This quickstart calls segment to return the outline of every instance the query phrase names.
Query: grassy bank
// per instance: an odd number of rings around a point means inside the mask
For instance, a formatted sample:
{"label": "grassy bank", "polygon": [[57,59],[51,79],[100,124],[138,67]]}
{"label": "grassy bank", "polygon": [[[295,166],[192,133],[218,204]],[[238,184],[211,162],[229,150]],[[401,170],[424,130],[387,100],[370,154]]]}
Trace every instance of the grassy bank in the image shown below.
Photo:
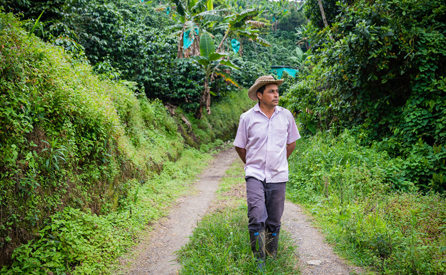
{"label": "grassy bank", "polygon": [[318,134],[314,137],[298,141],[296,152],[292,156],[290,162],[291,173],[288,188],[288,197],[293,201],[304,205],[324,230],[329,241],[334,244],[337,252],[353,260],[355,264],[371,267],[379,273],[388,274],[443,274],[446,270],[446,202],[444,196],[434,193],[420,194],[411,182],[398,183],[398,177],[404,160],[391,158],[384,152],[380,152],[373,148],[361,147],[347,132],[336,138],[326,134]]}
{"label": "grassy bank", "polygon": [[[178,252],[179,260],[183,267],[179,274],[258,274],[249,243],[247,211],[244,186],[245,185],[243,165],[237,162],[228,171],[226,177],[222,179],[218,192],[218,198],[211,207],[212,211],[201,220],[190,239],[189,243]],[[264,274],[296,274],[295,263],[297,262],[293,242],[284,230],[280,238],[278,255],[275,261],[268,258]]]}
{"label": "grassy bank", "polygon": [[192,184],[195,177],[206,165],[211,156],[194,149],[186,149],[177,162],[165,162],[163,171],[142,185],[135,183],[128,182],[128,199],[124,200],[117,211],[102,215],[97,215],[93,213],[70,207],[65,208],[51,217],[51,222],[37,233],[38,237],[26,244],[21,246],[14,251],[14,262],[12,267],[2,269],[2,274],[47,274],[51,272],[55,274],[108,274],[112,263],[130,247],[134,244],[140,231],[146,229],[148,223],[163,216],[170,205],[175,202],[177,197],[185,191]]}
{"label": "grassy bank", "polygon": [[[75,60],[61,48],[49,45],[23,30],[22,23],[11,15],[0,14],[0,131],[0,256],[0,265],[6,270],[13,264],[16,270],[33,273],[31,266],[43,265],[46,269],[36,269],[36,273],[45,273],[62,268],[59,264],[64,263],[67,273],[76,270],[92,257],[96,259],[97,250],[83,251],[84,243],[73,243],[63,238],[70,238],[59,231],[67,231],[65,224],[82,224],[78,229],[86,240],[94,242],[95,230],[103,224],[102,232],[104,236],[113,236],[116,227],[108,223],[108,215],[125,215],[126,211],[133,213],[128,206],[136,201],[135,191],[152,187],[155,196],[164,185],[154,188],[151,182],[158,180],[161,174],[166,173],[174,178],[180,176],[168,170],[174,169],[171,163],[184,158],[193,163],[202,159],[191,147],[206,151],[213,146],[213,142],[231,135],[235,130],[239,115],[252,105],[245,92],[235,91],[227,98],[212,106],[214,113],[198,121],[178,109],[175,114],[170,113],[160,100],[149,100],[143,96],[134,94],[124,81],[120,83],[100,79],[86,62]],[[106,259],[116,258],[117,252],[110,252],[109,256],[105,252],[97,254]],[[154,203],[148,212],[157,213],[163,208]],[[190,176],[195,168],[184,168]],[[146,214],[154,219],[158,214]],[[88,254],[87,258],[80,258],[80,254]],[[111,244],[115,240],[103,238]],[[97,270],[103,267],[92,267]]]}

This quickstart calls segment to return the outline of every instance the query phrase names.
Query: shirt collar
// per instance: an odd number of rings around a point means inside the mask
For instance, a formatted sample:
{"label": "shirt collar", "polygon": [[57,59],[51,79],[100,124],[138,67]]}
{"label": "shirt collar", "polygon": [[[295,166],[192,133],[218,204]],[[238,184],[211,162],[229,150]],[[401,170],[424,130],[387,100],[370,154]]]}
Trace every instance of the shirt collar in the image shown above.
{"label": "shirt collar", "polygon": [[[277,106],[276,105],[274,113],[276,113],[276,114],[282,111],[283,109],[283,107]],[[254,111],[261,112],[259,105],[259,101],[254,107]]]}

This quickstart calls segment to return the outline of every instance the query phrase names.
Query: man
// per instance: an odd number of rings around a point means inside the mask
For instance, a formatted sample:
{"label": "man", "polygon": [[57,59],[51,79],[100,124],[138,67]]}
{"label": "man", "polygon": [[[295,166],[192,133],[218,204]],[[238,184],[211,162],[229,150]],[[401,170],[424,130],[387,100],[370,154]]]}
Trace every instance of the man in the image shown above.
{"label": "man", "polygon": [[279,234],[284,207],[286,182],[288,181],[288,164],[287,160],[295,148],[296,142],[300,137],[294,118],[290,111],[278,106],[279,98],[278,86],[282,84],[284,80],[276,80],[271,76],[263,76],[258,78],[248,92],[248,96],[253,100],[258,102],[254,107],[241,115],[238,129],[234,144],[236,151],[245,164],[245,173],[249,223],[248,228],[250,235],[251,248],[258,263],[258,268],[262,269],[266,258],[265,249],[267,254],[273,257],[277,254]]}

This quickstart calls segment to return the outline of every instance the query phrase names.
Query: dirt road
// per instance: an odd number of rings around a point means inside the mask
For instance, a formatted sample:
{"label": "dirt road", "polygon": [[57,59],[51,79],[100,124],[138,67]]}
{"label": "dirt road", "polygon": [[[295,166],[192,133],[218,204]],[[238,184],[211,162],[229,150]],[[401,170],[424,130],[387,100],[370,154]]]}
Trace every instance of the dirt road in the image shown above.
{"label": "dirt road", "polygon": [[[138,255],[129,268],[125,268],[124,274],[150,274],[165,275],[176,274],[180,267],[176,260],[174,252],[178,250],[187,243],[188,237],[208,208],[218,187],[219,181],[225,174],[225,172],[234,161],[238,161],[238,156],[233,148],[222,152],[209,164],[209,168],[199,177],[192,193],[178,200],[176,205],[171,211],[169,216],[158,221],[154,226],[154,230],[133,251]],[[300,206],[286,201],[284,217],[282,218],[283,230],[289,231],[298,246],[299,262],[295,264],[300,266],[301,274],[360,274],[362,270],[347,265],[335,254],[330,246],[324,243],[324,237],[309,222],[310,218],[303,214]]]}

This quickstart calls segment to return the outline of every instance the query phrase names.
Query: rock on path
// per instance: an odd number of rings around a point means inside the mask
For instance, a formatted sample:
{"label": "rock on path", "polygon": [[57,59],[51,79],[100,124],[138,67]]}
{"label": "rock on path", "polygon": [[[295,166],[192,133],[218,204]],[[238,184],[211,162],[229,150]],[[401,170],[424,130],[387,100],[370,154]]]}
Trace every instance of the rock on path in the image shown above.
{"label": "rock on path", "polygon": [[232,148],[222,152],[210,163],[208,168],[202,173],[194,187],[195,191],[193,194],[179,199],[177,205],[171,212],[168,217],[160,220],[154,225],[154,229],[149,238],[143,241],[136,247],[135,252],[139,254],[132,266],[125,274],[151,274],[164,275],[177,274],[177,271],[180,267],[176,260],[175,252],[188,242],[188,238],[207,209],[214,196],[214,194],[218,187],[220,178],[224,176],[225,172],[238,156],[234,149]]}
{"label": "rock on path", "polygon": [[335,254],[330,246],[325,243],[323,235],[315,228],[311,224],[308,217],[304,214],[299,206],[287,201],[286,200],[284,213],[282,219],[282,228],[290,233],[295,242],[298,246],[297,251],[299,255],[299,260],[298,264],[300,268],[301,273],[305,275],[310,274],[319,274],[324,275],[328,274],[332,275],[339,274],[358,274],[362,273],[361,268],[349,266]]}

